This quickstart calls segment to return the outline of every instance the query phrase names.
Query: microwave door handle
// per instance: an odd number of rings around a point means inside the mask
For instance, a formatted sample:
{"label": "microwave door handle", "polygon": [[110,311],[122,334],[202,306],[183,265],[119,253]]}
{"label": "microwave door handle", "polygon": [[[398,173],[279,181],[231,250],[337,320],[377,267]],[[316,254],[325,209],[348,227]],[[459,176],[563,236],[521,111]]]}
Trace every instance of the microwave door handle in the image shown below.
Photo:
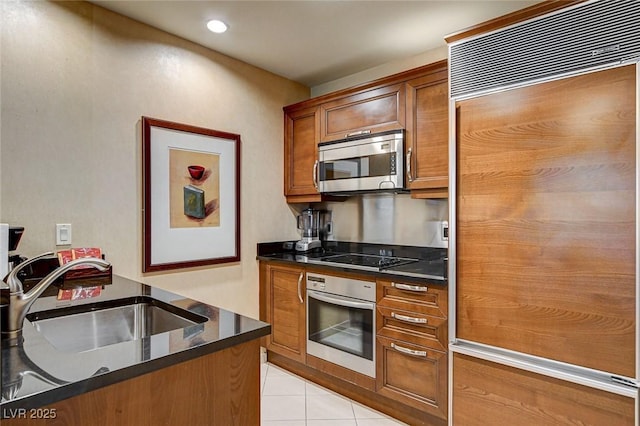
{"label": "microwave door handle", "polygon": [[374,310],[374,304],[372,303],[361,302],[355,301],[337,296],[332,295],[330,296],[326,294],[313,291],[314,290],[307,290],[308,296],[318,300],[322,301],[336,305],[345,307],[349,307],[359,309]]}
{"label": "microwave door handle", "polygon": [[317,191],[319,190],[318,183],[318,167],[319,161],[317,160],[315,160],[313,167],[312,175],[313,183],[314,186]]}

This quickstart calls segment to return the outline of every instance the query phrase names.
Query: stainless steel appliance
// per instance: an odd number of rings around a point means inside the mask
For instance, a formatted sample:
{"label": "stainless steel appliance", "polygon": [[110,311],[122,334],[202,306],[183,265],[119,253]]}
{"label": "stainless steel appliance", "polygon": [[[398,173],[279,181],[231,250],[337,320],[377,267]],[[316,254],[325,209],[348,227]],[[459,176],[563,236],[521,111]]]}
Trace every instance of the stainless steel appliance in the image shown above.
{"label": "stainless steel appliance", "polygon": [[317,161],[314,170],[314,176],[316,186],[320,192],[328,193],[380,190],[398,190],[404,188],[403,154],[404,144],[404,129],[372,135],[362,136],[336,141],[320,143]]}
{"label": "stainless steel appliance", "polygon": [[307,354],[311,355],[360,373],[375,378],[375,316],[376,284],[371,282],[311,273],[307,273]]}
{"label": "stainless steel appliance", "polygon": [[302,211],[300,215],[297,216],[297,228],[302,232],[302,239],[297,242],[295,246],[296,251],[307,251],[321,247],[321,242],[319,238],[319,215],[320,211],[309,208]]}

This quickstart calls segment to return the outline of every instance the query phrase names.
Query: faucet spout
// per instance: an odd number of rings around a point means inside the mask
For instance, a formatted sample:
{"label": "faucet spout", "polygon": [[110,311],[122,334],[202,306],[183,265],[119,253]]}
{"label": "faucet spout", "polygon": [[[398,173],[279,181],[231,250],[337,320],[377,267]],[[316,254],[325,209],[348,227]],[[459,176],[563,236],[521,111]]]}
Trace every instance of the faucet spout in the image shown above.
{"label": "faucet spout", "polygon": [[21,282],[18,277],[19,272],[28,266],[43,258],[52,256],[55,254],[52,252],[47,252],[29,259],[15,266],[7,276],[4,281],[8,284],[9,288],[11,294],[23,292],[23,286]]}
{"label": "faucet spout", "polygon": [[9,344],[19,344],[21,340],[23,322],[31,306],[40,295],[58,278],[71,269],[79,265],[87,265],[102,271],[106,270],[111,264],[101,259],[90,257],[77,259],[69,262],[59,267],[51,272],[46,276],[28,292],[25,294],[23,290],[23,286],[17,275],[19,271],[29,264],[38,259],[54,254],[50,252],[35,257],[20,264],[7,276],[6,281],[9,287],[9,301],[8,306],[2,306],[7,311],[2,314],[3,321],[1,325],[0,336],[3,340],[9,340]]}

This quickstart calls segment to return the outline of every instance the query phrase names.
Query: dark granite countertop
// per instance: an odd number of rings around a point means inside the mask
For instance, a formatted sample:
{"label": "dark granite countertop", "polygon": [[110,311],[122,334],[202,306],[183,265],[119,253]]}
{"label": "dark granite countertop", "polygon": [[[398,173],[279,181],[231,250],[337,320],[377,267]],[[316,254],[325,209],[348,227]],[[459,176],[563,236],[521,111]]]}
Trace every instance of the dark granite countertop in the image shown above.
{"label": "dark granite countertop", "polygon": [[2,366],[2,399],[0,406],[3,418],[14,410],[36,408],[106,386],[243,343],[270,334],[269,324],[114,275],[109,285],[102,285],[99,296],[82,300],[68,301],[58,300],[57,296],[40,297],[31,308],[28,317],[34,318],[33,313],[53,310],[87,308],[87,305],[129,298],[150,298],[204,317],[201,324],[101,347],[83,352],[65,351],[57,349],[38,332],[29,320],[25,320],[23,332],[24,342],[18,347],[2,347],[0,362]]}
{"label": "dark granite countertop", "polygon": [[[337,270],[347,272],[356,272],[361,274],[390,279],[400,279],[417,282],[427,282],[433,284],[447,285],[448,252],[447,248],[438,248],[410,246],[333,241],[324,241],[322,248],[303,253],[297,252],[292,248],[296,242],[288,241],[261,243],[257,244],[257,256],[258,260],[290,262],[327,270]],[[338,254],[364,254],[377,256],[381,255],[413,259],[410,263],[371,270],[367,270],[346,264],[338,265],[320,260]]]}

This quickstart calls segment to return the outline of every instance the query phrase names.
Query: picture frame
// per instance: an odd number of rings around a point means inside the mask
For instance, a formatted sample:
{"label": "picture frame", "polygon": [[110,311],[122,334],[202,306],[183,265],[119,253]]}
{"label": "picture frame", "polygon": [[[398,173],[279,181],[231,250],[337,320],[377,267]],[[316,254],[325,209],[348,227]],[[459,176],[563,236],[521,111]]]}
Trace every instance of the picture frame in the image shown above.
{"label": "picture frame", "polygon": [[143,272],[153,272],[234,262],[240,262],[240,135],[142,116],[143,176]]}

